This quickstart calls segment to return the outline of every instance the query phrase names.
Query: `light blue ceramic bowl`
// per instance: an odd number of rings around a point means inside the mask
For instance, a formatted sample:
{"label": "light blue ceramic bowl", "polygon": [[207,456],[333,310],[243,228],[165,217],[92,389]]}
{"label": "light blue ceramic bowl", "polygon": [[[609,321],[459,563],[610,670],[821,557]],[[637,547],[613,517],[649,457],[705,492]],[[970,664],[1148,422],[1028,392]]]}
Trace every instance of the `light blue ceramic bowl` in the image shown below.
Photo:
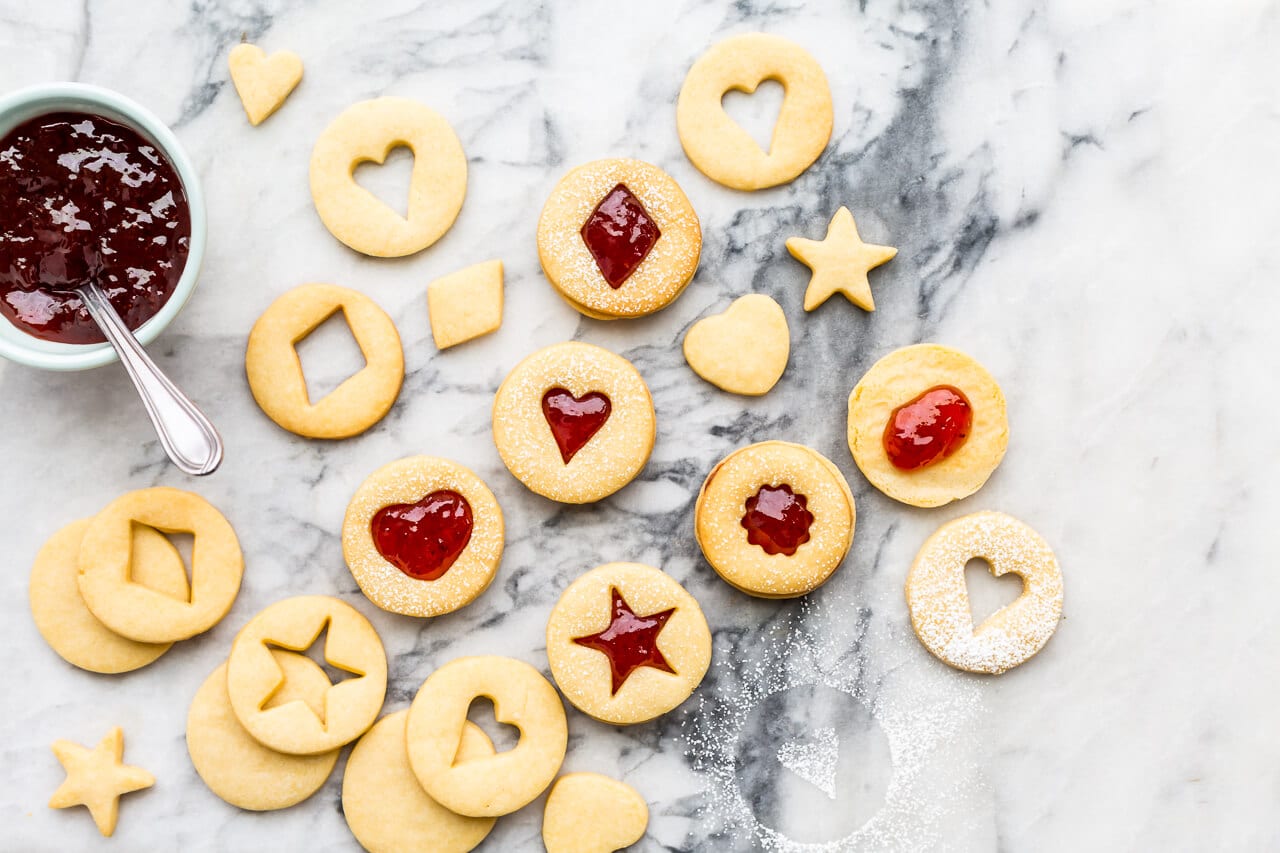
{"label": "light blue ceramic bowl", "polygon": [[[188,258],[180,279],[170,297],[158,313],[134,332],[144,346],[154,340],[168,325],[188,300],[198,280],[206,241],[206,215],[202,191],[197,173],[176,137],[153,113],[130,99],[108,89],[77,83],[57,83],[33,86],[0,97],[0,138],[19,124],[38,115],[59,111],[79,111],[99,114],[132,127],[155,144],[172,165],[182,183],[189,205],[191,229]],[[69,371],[98,367],[117,360],[110,344],[67,344],[41,340],[24,332],[0,316],[0,356],[17,363],[50,370]]]}

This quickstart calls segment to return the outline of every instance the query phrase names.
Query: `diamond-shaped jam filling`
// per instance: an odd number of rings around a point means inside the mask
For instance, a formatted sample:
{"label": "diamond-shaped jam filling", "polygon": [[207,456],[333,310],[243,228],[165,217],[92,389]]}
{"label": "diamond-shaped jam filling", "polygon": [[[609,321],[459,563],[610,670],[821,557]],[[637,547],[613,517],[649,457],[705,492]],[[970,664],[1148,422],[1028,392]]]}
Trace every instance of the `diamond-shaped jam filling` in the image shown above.
{"label": "diamond-shaped jam filling", "polygon": [[646,257],[660,236],[661,232],[640,201],[624,184],[619,183],[606,195],[583,225],[580,234],[607,283],[614,289],[618,289]]}

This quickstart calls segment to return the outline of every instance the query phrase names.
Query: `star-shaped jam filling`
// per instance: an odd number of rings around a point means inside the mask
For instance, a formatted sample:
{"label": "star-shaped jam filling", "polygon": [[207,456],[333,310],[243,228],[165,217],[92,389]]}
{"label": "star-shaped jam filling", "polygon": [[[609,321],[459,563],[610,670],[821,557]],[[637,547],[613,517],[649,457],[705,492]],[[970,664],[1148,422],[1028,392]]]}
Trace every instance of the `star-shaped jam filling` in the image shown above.
{"label": "star-shaped jam filling", "polygon": [[644,616],[637,615],[627,603],[617,588],[611,588],[611,620],[609,626],[599,633],[573,639],[574,643],[605,653],[610,662],[612,675],[612,694],[616,695],[628,677],[637,669],[648,666],[664,672],[675,674],[657,645],[657,638],[676,608]]}

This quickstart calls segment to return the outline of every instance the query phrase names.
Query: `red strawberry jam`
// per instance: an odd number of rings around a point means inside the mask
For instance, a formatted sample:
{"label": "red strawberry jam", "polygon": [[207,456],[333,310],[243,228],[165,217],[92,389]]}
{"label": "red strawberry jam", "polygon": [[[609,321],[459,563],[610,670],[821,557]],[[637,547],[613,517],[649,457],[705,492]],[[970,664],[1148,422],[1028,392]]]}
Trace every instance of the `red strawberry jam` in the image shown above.
{"label": "red strawberry jam", "polygon": [[754,496],[747,498],[746,510],[740,525],[747,530],[749,543],[758,546],[771,555],[782,554],[790,556],[795,554],[799,546],[809,541],[809,530],[814,520],[813,514],[807,510],[807,499],[805,495],[794,493],[790,485],[784,484],[780,486],[762,485]]}
{"label": "red strawberry jam", "polygon": [[612,677],[612,694],[616,694],[630,675],[637,669],[648,666],[670,673],[675,673],[656,644],[658,635],[674,612],[674,608],[645,616],[638,616],[630,607],[617,589],[611,590],[611,620],[609,626],[600,633],[573,639],[574,643],[605,653],[610,662]]}
{"label": "red strawberry jam", "polygon": [[619,183],[602,200],[581,228],[581,236],[607,283],[614,289],[618,289],[646,257],[660,236],[661,232],[640,201],[624,184]]}
{"label": "red strawberry jam", "polygon": [[437,490],[413,504],[397,504],[384,507],[375,514],[371,523],[371,531],[375,547],[384,558],[412,578],[430,581],[439,579],[448,571],[469,543],[473,528],[473,516],[468,502],[461,494],[447,490]]}
{"label": "red strawberry jam", "polygon": [[897,468],[903,470],[917,470],[946,458],[961,447],[970,433],[973,415],[970,402],[959,389],[948,385],[939,385],[931,388],[894,410],[887,423],[883,437],[883,445],[890,462]]}
{"label": "red strawberry jam", "polygon": [[611,402],[605,394],[598,392],[589,392],[581,397],[575,397],[566,389],[557,387],[549,390],[543,395],[542,404],[543,414],[550,428],[564,463],[568,464],[573,457],[607,421],[611,413]]}

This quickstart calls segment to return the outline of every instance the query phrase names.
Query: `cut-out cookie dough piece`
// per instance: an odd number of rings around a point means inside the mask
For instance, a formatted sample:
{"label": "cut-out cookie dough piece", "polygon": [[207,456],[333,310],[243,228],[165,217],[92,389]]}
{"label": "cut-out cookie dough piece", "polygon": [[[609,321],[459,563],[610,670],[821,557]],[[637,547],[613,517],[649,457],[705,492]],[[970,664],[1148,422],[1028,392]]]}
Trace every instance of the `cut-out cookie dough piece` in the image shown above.
{"label": "cut-out cookie dough piece", "polygon": [[510,373],[495,394],[493,413],[493,438],[505,465],[527,488],[547,498],[565,503],[589,503],[609,496],[630,482],[644,468],[654,444],[656,421],[652,399],[643,378],[627,359],[591,344],[568,342],[545,347],[522,360]]}
{"label": "cut-out cookie dough piece", "polygon": [[813,270],[805,295],[804,309],[811,312],[838,291],[855,305],[869,312],[876,310],[867,275],[869,271],[887,262],[896,256],[897,248],[864,243],[858,232],[853,216],[847,208],[841,207],[830,221],[825,238],[819,241],[798,237],[786,239],[786,246],[791,255]]}
{"label": "cut-out cookie dough piece", "polygon": [[[377,257],[398,257],[412,254],[432,245],[449,230],[461,209],[466,192],[467,160],[457,135],[444,117],[419,102],[399,97],[383,97],[352,104],[323,131],[313,149],[310,165],[310,183],[313,202],[323,223],[334,237],[358,252]],[[383,163],[392,148],[405,145],[415,154],[406,217],[402,217],[354,180],[354,169],[363,162]]]}
{"label": "cut-out cookie dough piece", "polygon": [[537,239],[540,262],[550,283],[571,306],[588,317],[605,320],[646,315],[666,307],[681,294],[697,270],[702,242],[700,222],[689,201],[675,180],[661,169],[644,161],[617,158],[594,161],[573,169],[560,180],[545,203],[538,222]]}
{"label": "cut-out cookie dough piece", "polygon": [[[826,76],[813,56],[795,43],[778,36],[756,33],[733,36],[713,46],[694,63],[684,81],[677,104],[677,128],[682,146],[692,163],[710,179],[735,189],[756,190],[785,183],[799,176],[820,156],[830,139],[833,123],[832,99]],[[752,94],[764,80],[774,80],[783,86],[785,93],[768,151],[763,151],[747,131],[729,117],[722,105],[723,96],[732,89]]]}
{"label": "cut-out cookie dough piece", "polygon": [[434,281],[428,285],[427,293],[431,330],[437,348],[442,350],[493,332],[501,326],[503,314],[503,265],[501,260],[492,260],[464,268]]}
{"label": "cut-out cookie dough piece", "polygon": [[617,725],[635,724],[653,719],[684,703],[701,682],[710,663],[712,642],[707,622],[696,600],[674,579],[658,569],[638,563],[608,563],[583,574],[566,589],[552,611],[547,624],[547,651],[552,673],[563,694],[578,709],[600,721]]}
{"label": "cut-out cookie dough piece", "polygon": [[631,786],[602,774],[579,772],[564,775],[556,781],[548,796],[543,815],[542,837],[547,853],[609,853],[626,848],[638,842],[644,835],[648,822],[648,807],[643,797]]}
{"label": "cut-out cookie dough piece", "polygon": [[283,103],[301,80],[303,73],[303,63],[296,53],[285,50],[277,51],[268,57],[261,48],[251,44],[243,43],[232,49],[228,61],[230,76],[251,124],[256,126],[275,112]]}
{"label": "cut-out cookie dough piece", "polygon": [[[113,501],[91,522],[84,535],[78,556],[79,590],[89,611],[111,631],[141,643],[168,643],[198,635],[217,624],[229,610],[238,594],[244,566],[240,544],[230,524],[217,509],[197,494],[167,487],[156,487],[129,492]],[[136,523],[167,533],[193,533],[190,599],[176,598],[131,580],[133,530]]]}
{"label": "cut-out cookie dough piece", "polygon": [[[555,688],[531,665],[507,657],[481,656],[457,659],[441,667],[425,680],[410,708],[406,735],[410,764],[420,783],[431,797],[454,813],[474,817],[496,817],[513,812],[537,798],[554,779],[563,761],[567,744],[567,723],[563,706]],[[521,737],[513,749],[488,757],[458,763],[457,757],[471,702],[482,695],[493,701],[495,720],[519,728]]]}
{"label": "cut-out cookie dough piece", "polygon": [[714,467],[701,488],[695,507],[695,536],[708,563],[728,584],[757,597],[784,598],[804,595],[825,583],[841,564],[852,543],[856,517],[853,495],[838,468],[810,447],[778,441],[767,441],[736,450]]}
{"label": "cut-out cookie dough piece", "polygon": [[[342,789],[342,811],[349,827],[359,843],[370,853],[407,853],[411,851],[431,851],[435,853],[466,853],[480,844],[493,828],[497,819],[469,817],[456,814],[433,800],[422,788],[410,765],[406,747],[407,709],[383,717],[356,744],[347,762]],[[456,760],[460,763],[488,758],[494,754],[493,745],[480,727],[468,721],[464,726]]]}
{"label": "cut-out cookie dough piece", "polygon": [[[227,683],[232,707],[242,726],[265,747],[294,755],[311,755],[332,751],[360,736],[376,720],[386,694],[387,660],[381,640],[368,620],[354,608],[338,599],[325,596],[301,596],[280,601],[259,612],[236,636],[228,662]],[[298,652],[308,649],[327,627],[324,657],[329,664],[355,675],[330,687],[325,693],[323,717],[301,700],[266,707],[287,676],[271,654],[272,646]]]}
{"label": "cut-out cookie dough piece", "polygon": [[[1007,448],[1009,433],[1005,397],[992,375],[973,358],[957,350],[934,344],[919,344],[895,350],[874,364],[852,390],[848,406],[848,441],[855,462],[871,484],[891,498],[918,507],[937,507],[968,496],[980,489],[1001,462]],[[924,396],[931,391],[959,393],[968,412],[963,434],[952,437],[937,431],[948,425],[947,413]],[[913,451],[945,439],[948,450],[921,466],[907,471],[895,465],[887,449],[903,443]]]}
{"label": "cut-out cookie dough piece", "polygon": [[365,596],[380,608],[405,615],[428,617],[451,612],[469,604],[489,586],[498,569],[504,546],[504,518],[495,497],[480,478],[465,467],[439,457],[417,456],[394,461],[371,474],[351,498],[344,520],[342,538],[344,559]]}
{"label": "cut-out cookie dough piece", "polygon": [[[198,774],[215,795],[238,808],[257,811],[283,809],[307,799],[324,784],[336,763],[340,750],[305,756],[283,754],[263,746],[242,727],[232,709],[227,684],[227,667],[225,663],[214,670],[196,693],[187,716],[186,742],[189,755]],[[271,700],[275,707],[299,700],[313,709],[323,709],[330,682],[323,669],[306,656],[273,648],[271,654],[285,679]]]}
{"label": "cut-out cookie dough piece", "polygon": [[[40,550],[32,567],[29,588],[29,600],[35,624],[50,647],[67,662],[88,671],[110,674],[132,671],[152,663],[170,648],[171,643],[140,643],[116,634],[95,617],[85,604],[79,589],[77,564],[80,547],[91,520],[85,519],[67,525],[55,533]],[[185,566],[178,551],[168,539],[150,527],[134,525],[132,530],[130,572],[131,581],[178,601],[187,602],[190,594]]]}
{"label": "cut-out cookie dough piece", "polygon": [[[914,629],[922,644],[941,661],[953,667],[975,673],[1000,674],[1029,660],[1044,647],[1059,625],[1063,604],[1063,579],[1055,556],[1043,538],[1025,523],[999,512],[979,512],[947,522],[926,540],[911,566],[906,583],[906,596]],[[974,627],[965,576],[966,563],[975,558],[984,559],[995,577],[1010,573],[1020,576],[1025,585],[1021,596]]]}
{"label": "cut-out cookie dough piece", "polygon": [[66,778],[50,799],[49,807],[58,809],[81,805],[88,808],[101,834],[111,837],[117,825],[119,798],[124,794],[150,787],[156,782],[154,776],[140,768],[123,764],[123,731],[117,726],[92,750],[66,740],[58,740],[52,746],[54,754],[66,772]]}
{"label": "cut-out cookie dough piece", "polygon": [[765,394],[776,384],[785,370],[789,355],[790,336],[785,314],[776,301],[764,294],[749,294],[734,301],[724,313],[703,318],[690,328],[684,340],[683,349],[686,360],[695,373],[723,390],[736,394],[756,396]]}
{"label": "cut-out cookie dough piece", "polygon": [[[400,339],[392,319],[367,296],[350,289],[330,284],[305,284],[290,290],[275,300],[253,325],[246,351],[246,373],[252,394],[263,412],[284,429],[309,438],[338,439],[361,434],[383,418],[398,398],[404,375],[404,357]],[[366,361],[365,366],[316,403],[310,401],[296,344],[340,310]]]}

